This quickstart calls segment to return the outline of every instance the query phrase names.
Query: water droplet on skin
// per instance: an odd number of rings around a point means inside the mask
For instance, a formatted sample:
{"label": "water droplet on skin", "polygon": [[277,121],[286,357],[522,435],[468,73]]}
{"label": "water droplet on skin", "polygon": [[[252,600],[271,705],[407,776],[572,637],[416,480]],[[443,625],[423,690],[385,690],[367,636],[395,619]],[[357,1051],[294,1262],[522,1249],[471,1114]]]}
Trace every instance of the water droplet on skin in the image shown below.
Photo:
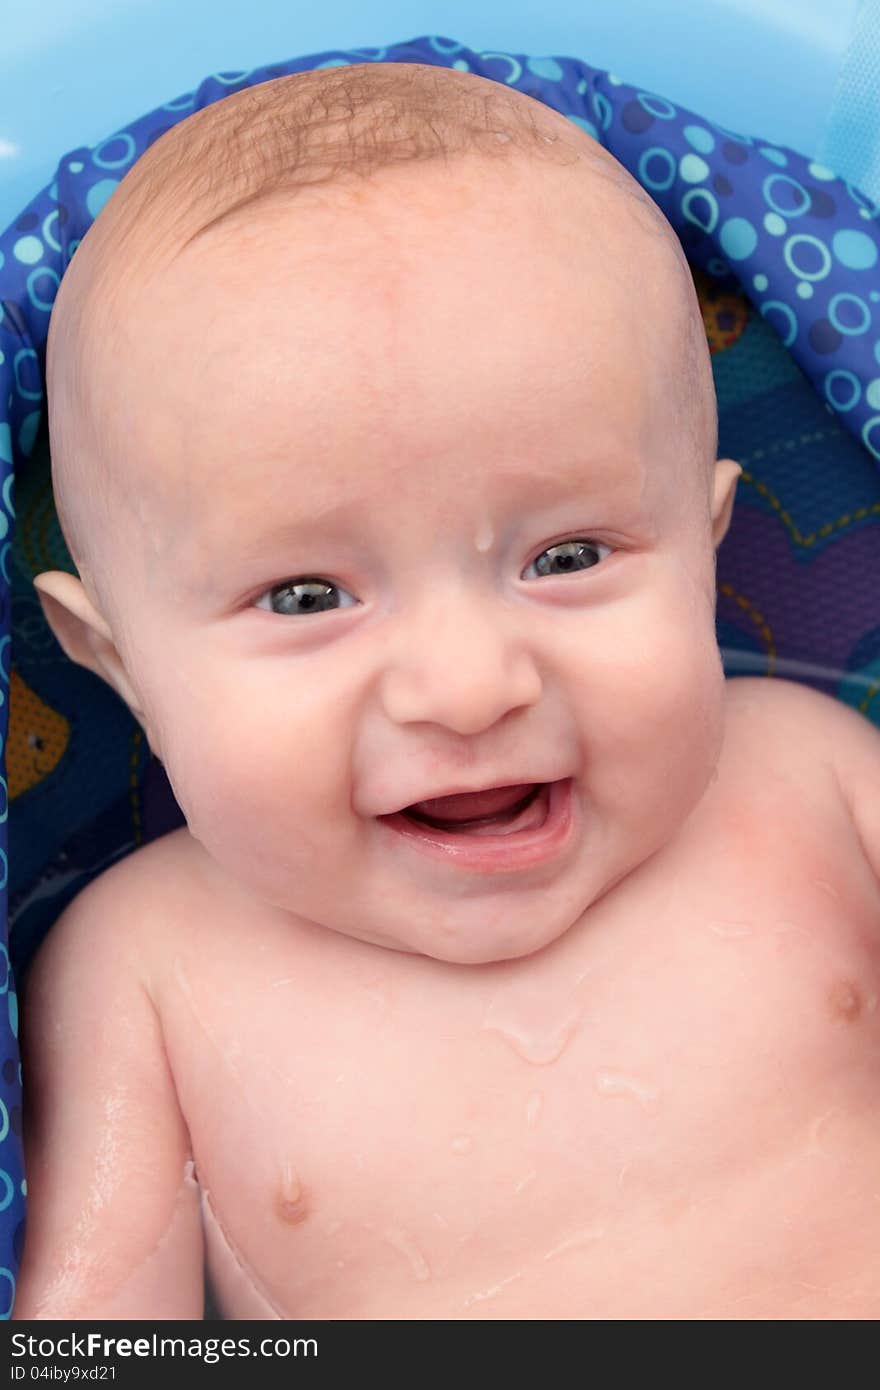
{"label": "water droplet on skin", "polygon": [[401,1228],[388,1228],[383,1233],[383,1238],[408,1261],[417,1282],[424,1282],[431,1279],[431,1270],[421,1251],[410,1234]]}
{"label": "water droplet on skin", "polygon": [[493,529],[487,517],[483,521],[475,537],[475,547],[477,551],[482,553],[487,551],[492,544],[494,537]]}
{"label": "water droplet on skin", "polygon": [[463,1306],[468,1307],[474,1303],[495,1297],[502,1289],[517,1279],[522,1277],[522,1272],[517,1272],[485,1290],[476,1292],[465,1299]]}
{"label": "water droplet on skin", "polygon": [[597,1072],[595,1076],[596,1089],[602,1094],[629,1096],[635,1099],[648,1114],[656,1114],[659,1107],[659,1093],[657,1089],[643,1083],[637,1079],[622,1073],[603,1069]]}
{"label": "water droplet on skin", "polygon": [[531,986],[527,989],[508,986],[502,987],[490,1001],[482,1026],[485,1030],[497,1032],[522,1059],[534,1065],[548,1065],[559,1058],[582,1020],[585,1005],[570,993],[567,998],[560,998],[556,991],[542,992]]}
{"label": "water droplet on skin", "polygon": [[465,1135],[458,1135],[453,1138],[451,1142],[451,1148],[454,1153],[459,1154],[467,1154],[473,1149],[473,1140],[471,1136]]}
{"label": "water droplet on skin", "polygon": [[298,1176],[292,1166],[290,1160],[286,1159],[282,1166],[282,1195],[286,1201],[295,1202],[299,1201],[301,1196],[301,1188]]}
{"label": "water droplet on skin", "polygon": [[708,930],[717,936],[730,939],[747,937],[753,935],[754,927],[752,923],[740,921],[717,919],[708,923]]}
{"label": "water droplet on skin", "polygon": [[535,1091],[529,1095],[526,1106],[526,1120],[529,1128],[535,1128],[539,1117],[543,1102],[543,1097],[541,1092]]}
{"label": "water droplet on skin", "polygon": [[605,1228],[600,1225],[594,1225],[574,1232],[549,1251],[543,1257],[545,1261],[558,1256],[574,1249],[578,1249],[602,1239],[605,1234]]}
{"label": "water droplet on skin", "polygon": [[283,1162],[282,1169],[281,1189],[278,1202],[278,1210],[281,1217],[288,1224],[298,1224],[306,1218],[308,1211],[298,1175],[288,1159]]}
{"label": "water droplet on skin", "polygon": [[808,1139],[808,1152],[826,1152],[822,1143],[822,1138],[832,1120],[841,1113],[840,1107],[834,1106],[814,1118],[810,1125]]}
{"label": "water droplet on skin", "polygon": [[825,880],[813,880],[813,885],[825,893],[835,901],[840,901],[840,895],[838,891],[832,884]]}
{"label": "water droplet on skin", "polygon": [[390,1002],[390,987],[388,979],[384,975],[379,974],[371,977],[361,982],[361,986],[365,995],[382,1011],[388,1010]]}

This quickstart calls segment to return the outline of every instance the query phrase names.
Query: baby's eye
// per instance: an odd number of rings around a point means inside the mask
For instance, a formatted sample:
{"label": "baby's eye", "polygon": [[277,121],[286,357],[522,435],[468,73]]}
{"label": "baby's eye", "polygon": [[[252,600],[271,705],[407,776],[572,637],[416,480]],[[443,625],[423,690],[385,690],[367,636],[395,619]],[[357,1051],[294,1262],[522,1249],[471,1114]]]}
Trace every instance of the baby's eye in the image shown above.
{"label": "baby's eye", "polygon": [[603,557],[599,552],[611,553],[611,547],[589,539],[575,539],[554,544],[544,550],[533,563],[539,574],[543,576],[554,576],[589,568],[597,564]]}
{"label": "baby's eye", "polygon": [[331,582],[315,577],[304,577],[296,580],[288,580],[274,586],[261,596],[255,607],[264,607],[263,599],[268,599],[269,611],[285,615],[293,615],[325,612],[336,608],[353,606],[355,599],[350,603],[340,603],[334,596],[348,593]]}
{"label": "baby's eye", "polygon": [[[295,580],[287,580],[267,590],[254,606],[282,615],[298,615],[324,612],[355,605],[357,601],[337,584],[312,576],[306,576]],[[555,576],[589,568],[599,563],[603,556],[600,552],[611,554],[610,546],[587,539],[579,539],[555,544],[546,548],[526,570],[534,567],[540,576]],[[350,602],[340,602],[337,595],[346,595]]]}

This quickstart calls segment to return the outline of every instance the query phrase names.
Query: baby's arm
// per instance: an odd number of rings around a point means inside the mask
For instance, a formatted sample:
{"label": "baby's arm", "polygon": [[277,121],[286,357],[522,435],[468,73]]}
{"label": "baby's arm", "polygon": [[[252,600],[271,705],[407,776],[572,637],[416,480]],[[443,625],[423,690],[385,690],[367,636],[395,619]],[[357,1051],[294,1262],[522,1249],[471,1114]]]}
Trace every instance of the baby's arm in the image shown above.
{"label": "baby's arm", "polygon": [[13,1318],[197,1319],[203,1316],[203,1244],[197,1186],[191,1175],[189,1134],[179,1106],[156,1012],[143,981],[136,926],[148,916],[142,894],[135,899],[122,862],[90,883],[55,922],[25,981],[22,1014],[25,1169],[28,1187],[26,1240]]}
{"label": "baby's arm", "polygon": [[849,807],[866,858],[880,885],[880,731],[862,714],[836,701],[834,725],[832,731],[833,759],[842,793]]}

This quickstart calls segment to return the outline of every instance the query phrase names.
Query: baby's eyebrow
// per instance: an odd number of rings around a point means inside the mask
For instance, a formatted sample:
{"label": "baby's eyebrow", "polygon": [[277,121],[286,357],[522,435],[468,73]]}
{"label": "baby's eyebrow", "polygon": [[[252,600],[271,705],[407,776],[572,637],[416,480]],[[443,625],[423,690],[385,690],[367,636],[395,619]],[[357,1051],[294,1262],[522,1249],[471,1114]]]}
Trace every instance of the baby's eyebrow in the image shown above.
{"label": "baby's eyebrow", "polygon": [[242,541],[241,537],[246,528],[239,522],[236,534],[229,542],[226,548],[227,553],[234,555],[236,562],[248,563],[265,555],[268,550],[280,549],[314,531],[340,522],[355,520],[376,503],[369,498],[352,498],[326,502],[299,516],[289,517],[267,529],[256,528],[247,532],[247,538]]}
{"label": "baby's eyebrow", "polygon": [[[252,532],[239,516],[235,535],[224,544],[224,553],[234,555],[236,563],[245,563],[265,557],[266,552],[295,542],[310,533],[344,522],[362,522],[365,516],[383,505],[386,491],[384,487],[361,496],[321,499],[306,512],[286,519],[267,528],[255,527]],[[527,504],[532,509],[544,509],[555,501],[578,497],[587,500],[604,500],[621,474],[612,469],[601,470],[599,477],[587,462],[580,468],[565,467],[550,477],[543,470],[506,468],[492,474],[506,509]],[[406,490],[406,476],[398,473],[394,486]]]}

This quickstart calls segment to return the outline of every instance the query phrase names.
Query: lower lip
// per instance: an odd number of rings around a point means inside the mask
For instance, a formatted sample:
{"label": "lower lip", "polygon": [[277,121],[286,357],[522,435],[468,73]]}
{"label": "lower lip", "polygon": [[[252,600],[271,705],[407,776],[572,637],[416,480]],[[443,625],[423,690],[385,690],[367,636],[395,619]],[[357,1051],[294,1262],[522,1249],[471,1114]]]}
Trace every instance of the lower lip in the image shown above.
{"label": "lower lip", "polygon": [[547,813],[543,823],[533,828],[508,834],[473,836],[463,832],[448,832],[415,822],[400,812],[378,818],[389,830],[401,836],[414,849],[434,859],[439,859],[464,869],[485,873],[498,873],[527,870],[554,859],[566,848],[572,837],[574,821],[571,777],[544,786],[541,795],[547,804]]}

